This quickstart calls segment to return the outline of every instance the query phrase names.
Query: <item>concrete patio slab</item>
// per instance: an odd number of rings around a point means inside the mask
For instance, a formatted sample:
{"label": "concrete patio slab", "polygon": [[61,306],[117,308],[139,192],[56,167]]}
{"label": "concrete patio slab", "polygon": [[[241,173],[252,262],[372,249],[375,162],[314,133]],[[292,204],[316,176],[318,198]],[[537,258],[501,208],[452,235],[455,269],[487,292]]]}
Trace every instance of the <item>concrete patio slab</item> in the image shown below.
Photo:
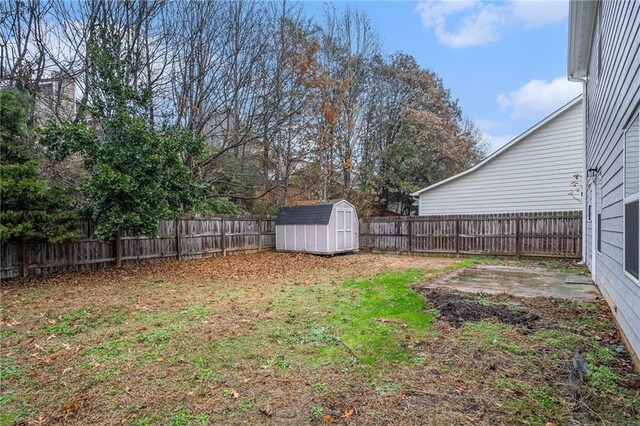
{"label": "concrete patio slab", "polygon": [[447,288],[461,291],[477,293],[481,292],[498,294],[505,293],[520,297],[550,297],[577,300],[592,300],[600,294],[597,289],[586,276],[573,276],[568,281],[566,273],[555,272],[539,268],[532,268],[486,265],[479,265],[469,268],[465,268],[426,285],[425,287]]}
{"label": "concrete patio slab", "polygon": [[583,275],[581,276],[569,276],[565,278],[564,282],[567,284],[578,284],[593,285],[593,283],[592,279],[588,276]]}

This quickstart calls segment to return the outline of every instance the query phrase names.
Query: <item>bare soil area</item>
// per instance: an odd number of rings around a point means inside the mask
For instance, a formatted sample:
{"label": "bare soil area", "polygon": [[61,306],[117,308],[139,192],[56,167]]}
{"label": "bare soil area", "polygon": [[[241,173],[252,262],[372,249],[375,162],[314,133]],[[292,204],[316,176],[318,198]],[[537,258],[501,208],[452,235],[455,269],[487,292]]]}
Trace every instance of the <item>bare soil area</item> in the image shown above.
{"label": "bare soil area", "polygon": [[421,289],[420,292],[425,297],[427,305],[434,309],[438,310],[440,320],[445,321],[457,327],[461,326],[467,322],[475,322],[490,319],[494,319],[501,323],[512,325],[522,325],[532,329],[540,318],[537,314],[533,314],[524,309],[520,308],[521,302],[515,302],[511,304],[493,304],[481,303],[472,296],[467,294],[435,289]]}

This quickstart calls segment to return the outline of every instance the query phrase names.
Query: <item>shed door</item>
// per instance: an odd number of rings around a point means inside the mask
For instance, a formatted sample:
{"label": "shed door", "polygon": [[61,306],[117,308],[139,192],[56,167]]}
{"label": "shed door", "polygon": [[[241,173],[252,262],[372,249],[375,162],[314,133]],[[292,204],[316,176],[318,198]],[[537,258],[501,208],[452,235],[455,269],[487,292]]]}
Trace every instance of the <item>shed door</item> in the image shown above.
{"label": "shed door", "polygon": [[337,209],[336,212],[337,216],[336,231],[336,251],[349,250],[353,250],[353,211],[350,209]]}

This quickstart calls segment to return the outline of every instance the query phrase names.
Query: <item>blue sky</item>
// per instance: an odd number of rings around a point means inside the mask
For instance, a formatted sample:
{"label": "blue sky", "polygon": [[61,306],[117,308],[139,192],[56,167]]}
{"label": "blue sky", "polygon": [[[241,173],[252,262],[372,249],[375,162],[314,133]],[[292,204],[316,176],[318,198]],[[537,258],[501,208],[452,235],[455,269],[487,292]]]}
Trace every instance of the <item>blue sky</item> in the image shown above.
{"label": "blue sky", "polygon": [[[579,94],[582,86],[566,81],[568,6],[566,1],[455,1],[365,1],[335,2],[336,7],[349,7],[365,11],[380,35],[383,50],[388,54],[400,50],[413,55],[423,67],[430,68],[443,78],[445,85],[459,101],[465,115],[475,121],[480,128],[492,152]],[[307,13],[321,22],[324,2],[308,2],[303,5]]]}

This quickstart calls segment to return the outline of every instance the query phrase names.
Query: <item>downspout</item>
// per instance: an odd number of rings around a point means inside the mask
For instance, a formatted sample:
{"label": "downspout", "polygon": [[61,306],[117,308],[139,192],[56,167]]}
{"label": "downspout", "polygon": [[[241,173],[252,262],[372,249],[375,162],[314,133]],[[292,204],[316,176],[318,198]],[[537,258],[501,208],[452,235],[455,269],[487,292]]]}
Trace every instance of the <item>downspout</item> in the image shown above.
{"label": "downspout", "polygon": [[[569,76],[569,81],[576,82],[581,82],[583,87],[582,94],[582,117],[583,121],[582,150],[583,159],[582,164],[582,199],[583,203],[582,210],[582,263],[586,265],[587,263],[587,244],[586,240],[587,232],[587,188],[588,184],[587,179],[587,100],[587,77],[581,78],[577,78]],[[595,264],[591,266],[594,268]]]}
{"label": "downspout", "polygon": [[[587,259],[587,246],[586,242],[587,228],[587,195],[586,191],[587,173],[587,98],[587,83],[586,78],[582,79],[583,91],[582,104],[583,126],[583,169],[582,173],[583,189],[583,203],[582,226],[582,262],[586,265]],[[595,269],[595,264],[591,266]]]}

